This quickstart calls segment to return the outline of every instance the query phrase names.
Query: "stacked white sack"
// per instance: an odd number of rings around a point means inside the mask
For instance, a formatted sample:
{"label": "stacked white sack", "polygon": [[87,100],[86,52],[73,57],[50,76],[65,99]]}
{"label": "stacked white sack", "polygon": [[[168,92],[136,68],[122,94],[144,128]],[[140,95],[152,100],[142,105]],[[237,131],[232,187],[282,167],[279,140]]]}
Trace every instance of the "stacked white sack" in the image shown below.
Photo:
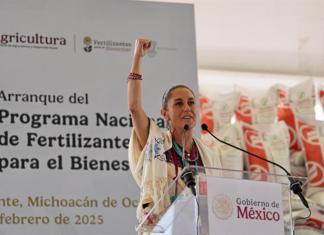
{"label": "stacked white sack", "polygon": [[249,88],[245,88],[238,86],[234,87],[240,94],[240,98],[238,107],[235,113],[237,121],[242,123],[251,124],[267,124],[274,123],[276,119],[276,109],[278,104],[278,100],[276,87],[271,87],[266,90],[257,90]]}
{"label": "stacked white sack", "polygon": [[[208,134],[203,134],[203,138],[210,146],[219,150],[220,152],[221,160],[222,164],[222,168],[234,170],[239,171],[243,171],[243,152],[235,149],[235,148],[229,146],[219,142],[212,137]],[[242,147],[242,142],[240,132],[237,126],[232,124],[228,124],[212,134],[216,135],[220,139],[233,145],[238,147]],[[242,178],[242,172],[228,172],[224,171],[222,176],[227,176],[235,178]]]}
{"label": "stacked white sack", "polygon": [[[254,125],[242,124],[242,132],[246,150],[267,159],[278,163],[290,171],[289,154],[289,135],[287,126],[284,122],[280,122],[267,125]],[[286,174],[282,170],[275,166],[271,164],[250,155],[246,160],[246,167],[249,171],[259,173],[268,173],[282,175]],[[270,179],[264,178],[260,178],[263,180],[268,180]]]}

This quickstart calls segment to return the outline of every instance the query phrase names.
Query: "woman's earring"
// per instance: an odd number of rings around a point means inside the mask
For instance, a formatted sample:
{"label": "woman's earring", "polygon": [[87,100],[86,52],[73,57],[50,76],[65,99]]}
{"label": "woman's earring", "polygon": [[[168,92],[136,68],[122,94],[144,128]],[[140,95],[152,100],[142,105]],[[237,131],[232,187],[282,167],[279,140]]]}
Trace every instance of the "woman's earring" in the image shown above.
{"label": "woman's earring", "polygon": [[173,131],[171,123],[168,121],[167,124],[167,128],[172,134]]}
{"label": "woman's earring", "polygon": [[171,127],[168,121],[166,124],[167,130],[171,131],[170,130]]}

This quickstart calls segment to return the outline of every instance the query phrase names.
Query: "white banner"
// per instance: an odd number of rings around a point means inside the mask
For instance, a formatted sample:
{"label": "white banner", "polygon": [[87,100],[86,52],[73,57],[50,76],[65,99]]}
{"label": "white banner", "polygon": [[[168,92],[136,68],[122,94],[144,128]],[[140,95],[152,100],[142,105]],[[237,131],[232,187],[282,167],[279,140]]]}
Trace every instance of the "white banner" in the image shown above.
{"label": "white banner", "polygon": [[127,150],[132,123],[128,112],[126,98],[127,85],[126,80],[130,67],[135,38],[146,37],[154,40],[153,48],[145,60],[143,66],[144,106],[150,116],[158,120],[161,126],[165,125],[158,116],[163,92],[173,84],[185,84],[197,91],[197,75],[193,10],[192,5],[151,3],[120,1],[87,1],[73,0],[60,2],[39,0],[21,1],[2,0],[0,11],[0,66],[1,70],[0,103],[0,182],[1,186],[0,199],[0,234],[103,234],[120,235],[133,234],[136,223],[135,214],[139,192],[138,187],[130,174],[127,156]]}
{"label": "white banner", "polygon": [[209,234],[219,234],[234,235],[238,234],[247,235],[253,234],[272,235],[285,235],[284,226],[283,210],[282,199],[281,184],[265,182],[231,179],[211,177],[208,177],[207,181],[208,189],[208,204]]}

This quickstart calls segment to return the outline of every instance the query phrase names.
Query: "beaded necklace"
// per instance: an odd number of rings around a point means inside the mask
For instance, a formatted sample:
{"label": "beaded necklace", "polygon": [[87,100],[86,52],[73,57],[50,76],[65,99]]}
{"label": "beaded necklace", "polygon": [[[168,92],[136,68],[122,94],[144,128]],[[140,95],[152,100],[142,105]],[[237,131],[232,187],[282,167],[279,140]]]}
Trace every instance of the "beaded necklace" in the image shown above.
{"label": "beaded necklace", "polygon": [[[178,159],[182,164],[182,168],[192,165],[195,165],[193,174],[196,175],[198,174],[198,164],[201,164],[200,161],[198,150],[198,149],[194,141],[193,142],[192,140],[190,153],[186,153],[185,151],[185,155],[183,158],[183,154],[182,147],[177,144],[173,139],[172,142],[173,151],[175,154],[174,156],[178,158]],[[175,188],[175,194],[170,198],[172,203],[177,197],[178,193],[178,183],[176,183]],[[176,163],[175,166],[176,178],[178,174],[178,167]]]}
{"label": "beaded necklace", "polygon": [[[172,141],[172,145],[177,157],[180,161],[182,164],[182,168],[190,166],[190,163],[194,163],[195,167],[194,168],[194,175],[197,175],[198,173],[198,162],[199,156],[198,151],[196,146],[194,146],[194,141],[192,141],[191,145],[191,149],[190,153],[186,153],[185,151],[185,155],[183,158],[183,154],[182,147],[180,147],[173,139]],[[175,193],[176,194],[170,197],[172,203],[177,197],[178,193],[178,183],[176,183]],[[176,174],[177,176],[178,169],[176,164],[175,163],[175,168]]]}
{"label": "beaded necklace", "polygon": [[[199,156],[197,151],[197,147],[193,148],[194,142],[192,140],[190,153],[185,152],[185,156],[181,156],[183,155],[183,151],[181,146],[179,146],[173,139],[172,144],[173,142],[173,147],[179,159],[181,160],[183,168],[186,167],[190,166],[190,163],[193,163],[194,163],[195,167],[195,174],[197,174],[198,160]],[[194,164],[191,164],[192,165]]]}

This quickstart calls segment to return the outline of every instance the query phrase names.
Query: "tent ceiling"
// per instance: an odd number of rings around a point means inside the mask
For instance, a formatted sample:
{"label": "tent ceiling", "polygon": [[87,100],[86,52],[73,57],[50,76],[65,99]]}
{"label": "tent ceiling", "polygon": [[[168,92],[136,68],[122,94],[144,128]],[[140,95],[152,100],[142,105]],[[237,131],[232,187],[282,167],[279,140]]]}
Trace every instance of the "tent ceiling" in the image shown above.
{"label": "tent ceiling", "polygon": [[174,1],[166,0],[162,2],[172,2],[193,3],[195,7],[196,35],[197,42],[198,64],[200,69],[213,69],[239,71],[262,72],[316,76],[324,76],[324,1],[320,0],[219,0],[182,0]]}

